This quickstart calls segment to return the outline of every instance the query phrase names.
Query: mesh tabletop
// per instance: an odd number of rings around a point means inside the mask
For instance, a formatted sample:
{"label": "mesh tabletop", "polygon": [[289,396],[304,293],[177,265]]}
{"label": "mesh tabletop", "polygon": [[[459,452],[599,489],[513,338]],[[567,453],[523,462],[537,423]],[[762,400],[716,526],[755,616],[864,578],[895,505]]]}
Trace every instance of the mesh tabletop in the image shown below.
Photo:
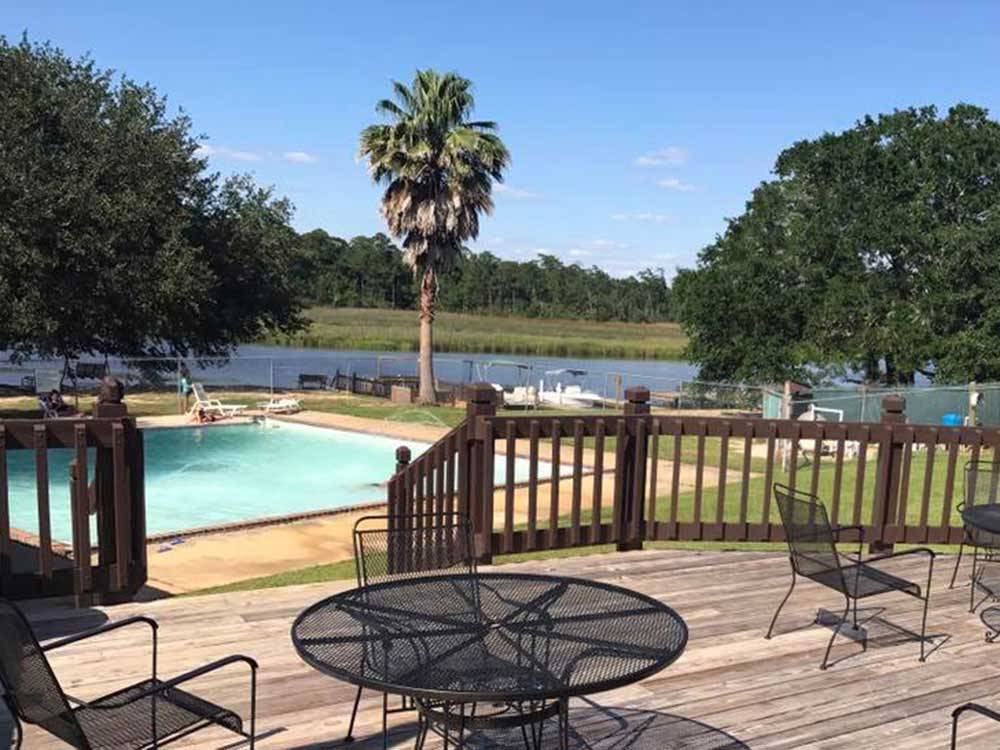
{"label": "mesh tabletop", "polygon": [[996,504],[989,504],[966,507],[960,512],[964,523],[985,531],[996,534],[1000,534],[1000,505]]}
{"label": "mesh tabletop", "polygon": [[675,611],[653,598],[615,586],[586,580],[522,574],[484,574],[439,576],[397,581],[348,591],[315,604],[300,615],[292,627],[292,640],[301,657],[313,667],[344,681],[387,692],[455,702],[549,699],[594,693],[635,682],[668,666],[682,653],[688,639],[686,624]]}

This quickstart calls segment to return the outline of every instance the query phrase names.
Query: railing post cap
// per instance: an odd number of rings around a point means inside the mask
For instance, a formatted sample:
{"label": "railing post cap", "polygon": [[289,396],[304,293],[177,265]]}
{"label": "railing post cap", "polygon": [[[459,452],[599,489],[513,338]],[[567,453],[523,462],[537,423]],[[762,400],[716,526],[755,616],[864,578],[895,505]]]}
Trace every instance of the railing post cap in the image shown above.
{"label": "railing post cap", "polygon": [[650,392],[647,386],[632,386],[625,390],[625,396],[627,401],[635,403],[647,403],[650,399]]}
{"label": "railing post cap", "polygon": [[883,397],[881,403],[883,411],[888,413],[899,414],[905,412],[906,399],[900,395],[892,394]]}
{"label": "railing post cap", "polygon": [[395,455],[397,462],[402,463],[409,463],[411,459],[411,452],[410,448],[404,445],[396,448]]}
{"label": "railing post cap", "polygon": [[468,397],[468,401],[475,403],[486,404],[495,404],[497,400],[497,395],[496,390],[491,383],[475,383],[468,386],[467,391]]}

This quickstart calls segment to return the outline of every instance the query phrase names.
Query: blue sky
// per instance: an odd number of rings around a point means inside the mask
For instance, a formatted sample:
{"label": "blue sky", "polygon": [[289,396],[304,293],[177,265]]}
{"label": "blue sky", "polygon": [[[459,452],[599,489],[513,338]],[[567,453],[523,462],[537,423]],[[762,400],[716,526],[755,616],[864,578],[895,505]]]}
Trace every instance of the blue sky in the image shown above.
{"label": "blue sky", "polygon": [[646,267],[687,265],[742,207],[754,185],[767,178],[778,151],[799,139],[849,127],[860,116],[912,105],[974,102],[1000,114],[1000,2],[748,3],[501,2],[243,2],[97,3],[8,1],[0,14],[0,33],[16,38],[26,29],[34,40],[49,39],[73,55],[90,52],[99,64],[151,82],[193,118],[196,132],[206,134],[213,167],[223,172],[248,171],[295,202],[297,229],[320,227],[343,237],[383,230],[377,207],[380,193],[356,159],[358,132],[376,119],[373,106],[394,79],[409,81],[417,66],[457,71],[475,82],[479,117],[497,120],[514,161],[475,248],[522,260],[542,251],[621,275]]}

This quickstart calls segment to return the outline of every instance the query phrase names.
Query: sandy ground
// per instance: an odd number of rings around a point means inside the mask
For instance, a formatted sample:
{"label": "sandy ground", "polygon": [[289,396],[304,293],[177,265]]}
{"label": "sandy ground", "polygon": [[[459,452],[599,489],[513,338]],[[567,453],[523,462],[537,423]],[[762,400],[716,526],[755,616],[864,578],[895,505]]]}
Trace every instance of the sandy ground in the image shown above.
{"label": "sandy ground", "polygon": [[[164,592],[177,593],[348,559],[353,556],[351,531],[356,520],[364,514],[381,512],[370,509],[260,527],[189,537],[181,544],[151,544],[149,551],[149,585]],[[314,412],[304,412],[284,419],[321,426],[380,434],[402,439],[433,442],[447,432],[447,428]],[[614,488],[614,453],[606,453],[602,491],[605,505],[610,505]],[[549,482],[538,488],[538,528],[546,528],[551,495]],[[515,524],[527,521],[528,488],[518,488],[514,494]],[[668,493],[672,479],[673,466],[671,461],[659,461],[657,494]],[[560,513],[569,512],[573,486],[572,476],[559,481]],[[494,498],[495,528],[502,528],[505,509],[505,490],[499,490]],[[584,476],[581,491],[582,508],[589,509],[593,495],[594,476]],[[695,468],[682,463],[680,475],[681,491],[695,487]],[[703,482],[705,488],[718,486],[718,470],[705,466]],[[561,454],[564,472],[572,463],[572,445],[563,443]],[[593,466],[594,452],[585,449],[583,459],[585,467]],[[164,425],[174,417],[156,418],[156,425]],[[737,472],[729,472],[728,481],[739,480]],[[548,460],[551,456],[543,449],[541,459]]]}

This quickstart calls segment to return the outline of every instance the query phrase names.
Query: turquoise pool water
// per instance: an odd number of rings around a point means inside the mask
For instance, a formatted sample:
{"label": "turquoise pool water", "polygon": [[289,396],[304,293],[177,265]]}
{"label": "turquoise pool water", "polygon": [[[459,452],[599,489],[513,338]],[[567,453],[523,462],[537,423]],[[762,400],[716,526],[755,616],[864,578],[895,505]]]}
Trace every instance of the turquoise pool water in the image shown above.
{"label": "turquoise pool water", "polygon": [[[385,499],[383,483],[394,470],[396,447],[407,444],[415,458],[429,446],[423,443],[273,421],[264,424],[145,430],[147,530],[152,535],[230,522],[285,515],[298,512],[343,507]],[[38,529],[34,458],[31,451],[9,451],[8,462],[12,526],[37,534]],[[69,450],[50,451],[50,510],[53,539],[71,541],[68,480]],[[518,460],[516,470],[519,481],[528,477],[528,461]],[[539,477],[549,477],[549,465],[539,465]],[[497,480],[503,479],[504,465],[498,461]]]}

